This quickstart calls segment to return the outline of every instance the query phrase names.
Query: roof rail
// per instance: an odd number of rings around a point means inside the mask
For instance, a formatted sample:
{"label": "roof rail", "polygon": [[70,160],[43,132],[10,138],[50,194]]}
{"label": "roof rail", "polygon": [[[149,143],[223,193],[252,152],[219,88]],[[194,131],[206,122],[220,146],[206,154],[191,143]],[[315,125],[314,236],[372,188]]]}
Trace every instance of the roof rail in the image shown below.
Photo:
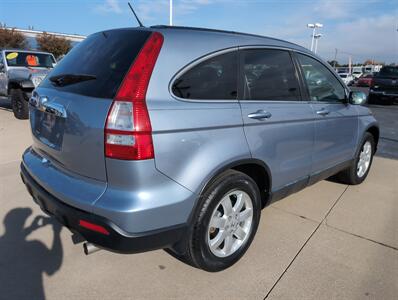
{"label": "roof rail", "polygon": [[178,26],[158,25],[150,26],[150,28],[157,29],[155,28],[163,29],[170,29],[183,30],[202,31],[207,32],[222,33],[238,35],[254,37],[260,38],[269,39],[277,41],[282,42],[300,47],[303,47],[301,46],[291,42],[286,41],[281,39],[255,34],[246,33],[234,31],[223,30],[207,28],[194,27],[182,26]]}

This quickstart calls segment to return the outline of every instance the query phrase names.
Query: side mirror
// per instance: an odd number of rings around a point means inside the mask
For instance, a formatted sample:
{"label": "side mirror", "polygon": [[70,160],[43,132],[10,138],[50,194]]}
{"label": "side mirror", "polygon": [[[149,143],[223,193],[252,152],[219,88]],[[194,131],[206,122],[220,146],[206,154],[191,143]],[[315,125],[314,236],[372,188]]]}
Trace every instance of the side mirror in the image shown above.
{"label": "side mirror", "polygon": [[367,98],[366,94],[360,91],[351,91],[349,95],[349,103],[353,105],[362,105],[366,103]]}

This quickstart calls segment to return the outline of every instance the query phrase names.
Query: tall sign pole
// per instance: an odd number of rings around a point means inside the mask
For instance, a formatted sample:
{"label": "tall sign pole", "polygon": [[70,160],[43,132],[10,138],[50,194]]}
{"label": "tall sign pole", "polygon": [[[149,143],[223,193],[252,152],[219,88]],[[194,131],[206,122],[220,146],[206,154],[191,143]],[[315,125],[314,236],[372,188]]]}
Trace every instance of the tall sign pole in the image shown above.
{"label": "tall sign pole", "polygon": [[169,25],[172,26],[173,26],[173,0],[169,0],[170,4],[169,2]]}

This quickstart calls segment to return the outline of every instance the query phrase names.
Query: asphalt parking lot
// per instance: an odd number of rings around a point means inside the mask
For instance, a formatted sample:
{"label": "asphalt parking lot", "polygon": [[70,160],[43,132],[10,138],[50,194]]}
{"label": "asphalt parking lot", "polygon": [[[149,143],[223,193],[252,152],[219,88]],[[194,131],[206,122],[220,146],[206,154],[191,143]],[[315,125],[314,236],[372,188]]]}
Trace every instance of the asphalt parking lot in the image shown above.
{"label": "asphalt parking lot", "polygon": [[[369,106],[379,122],[381,131],[379,144],[378,151],[377,155],[384,157],[398,159],[398,105],[397,101],[395,105],[373,105]],[[368,88],[355,87],[351,87],[352,90],[359,90],[364,92],[368,95]]]}
{"label": "asphalt parking lot", "polygon": [[258,233],[251,247],[240,262],[224,272],[216,273],[207,273],[183,264],[161,250],[134,255],[120,255],[102,251],[89,256],[83,254],[82,247],[73,245],[68,230],[62,229],[52,220],[46,217],[32,201],[19,177],[19,166],[21,154],[31,143],[28,121],[21,121],[14,118],[6,101],[1,99],[0,105],[0,299],[197,299],[339,299],[397,299],[398,288],[398,165],[396,145],[398,140],[397,123],[398,109],[394,107],[370,107],[381,123],[381,146],[368,178],[361,186],[349,186],[328,181],[323,181],[264,209]]}

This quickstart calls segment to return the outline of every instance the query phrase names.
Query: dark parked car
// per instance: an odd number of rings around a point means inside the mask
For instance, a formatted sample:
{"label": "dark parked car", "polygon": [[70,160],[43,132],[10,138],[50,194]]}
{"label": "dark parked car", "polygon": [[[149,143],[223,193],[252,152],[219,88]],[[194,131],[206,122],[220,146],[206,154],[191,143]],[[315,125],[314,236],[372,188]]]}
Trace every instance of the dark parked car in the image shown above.
{"label": "dark parked car", "polygon": [[371,87],[369,93],[369,103],[392,104],[398,99],[398,66],[385,66],[377,73],[373,79]]}
{"label": "dark parked car", "polygon": [[38,205],[85,240],[85,252],[89,253],[100,248],[123,253],[132,253],[164,248],[183,261],[208,271],[220,271],[237,262],[249,247],[257,231],[262,207],[334,174],[347,184],[359,184],[364,181],[371,167],[379,136],[378,124],[369,109],[360,105],[367,99],[362,92],[350,92],[341,79],[328,64],[303,47],[277,39],[247,34],[195,28],[157,26],[104,31],[90,36],[71,51],[36,89],[30,101],[30,110],[33,145],[24,152],[21,173],[24,183]]}

